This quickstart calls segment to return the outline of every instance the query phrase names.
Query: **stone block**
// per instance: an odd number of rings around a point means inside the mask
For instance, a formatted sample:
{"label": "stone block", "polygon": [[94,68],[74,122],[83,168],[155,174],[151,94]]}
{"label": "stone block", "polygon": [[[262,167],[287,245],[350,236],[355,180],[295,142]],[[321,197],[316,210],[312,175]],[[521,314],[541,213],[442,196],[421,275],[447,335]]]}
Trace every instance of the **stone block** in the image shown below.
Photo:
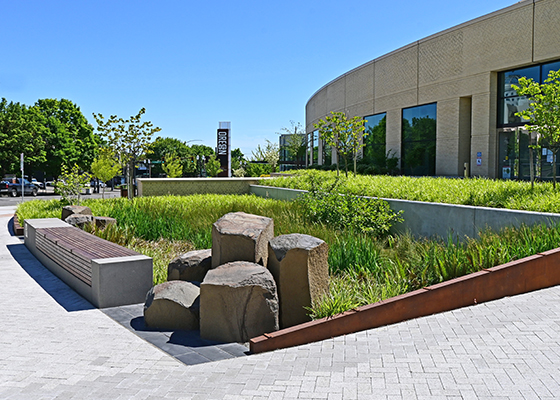
{"label": "stone block", "polygon": [[268,267],[275,279],[278,289],[278,294],[280,305],[280,327],[284,328],[299,324],[310,320],[308,312],[304,307],[311,307],[312,303],[320,298],[328,289],[328,245],[322,240],[305,234],[288,234],[273,238],[269,243],[269,260]]}
{"label": "stone block", "polygon": [[98,217],[97,216],[92,218],[95,224],[98,229],[104,229],[109,225],[117,224],[116,223],[116,219],[109,217],[102,217],[104,216]]}
{"label": "stone block", "polygon": [[238,261],[248,261],[260,264],[266,267],[268,258],[268,241],[274,237],[274,227],[272,218],[238,212],[226,214],[213,224],[212,233],[212,268],[216,267],[229,262]]}
{"label": "stone block", "polygon": [[200,333],[202,338],[224,342],[246,342],[251,338],[270,332],[278,330],[278,303],[276,285],[270,272],[263,266],[250,262],[239,261],[225,264],[209,271],[200,287]]}
{"label": "stone block", "polygon": [[70,225],[83,229],[84,225],[86,225],[92,223],[94,218],[92,215],[74,214],[72,214],[65,219],[65,222],[69,224]]}
{"label": "stone block", "polygon": [[170,330],[197,330],[199,327],[199,299],[200,291],[199,287],[189,282],[180,281],[164,282],[151,288],[146,297],[144,308],[144,319],[147,326],[154,328]]}
{"label": "stone block", "polygon": [[75,214],[82,215],[88,215],[92,216],[92,212],[90,208],[85,206],[82,206],[71,205],[63,207],[62,212],[61,218],[64,222],[70,216]]}
{"label": "stone block", "polygon": [[177,280],[196,282],[202,282],[206,274],[212,265],[212,249],[207,249],[203,250],[197,250],[188,252],[176,258],[168,264],[168,281]]}

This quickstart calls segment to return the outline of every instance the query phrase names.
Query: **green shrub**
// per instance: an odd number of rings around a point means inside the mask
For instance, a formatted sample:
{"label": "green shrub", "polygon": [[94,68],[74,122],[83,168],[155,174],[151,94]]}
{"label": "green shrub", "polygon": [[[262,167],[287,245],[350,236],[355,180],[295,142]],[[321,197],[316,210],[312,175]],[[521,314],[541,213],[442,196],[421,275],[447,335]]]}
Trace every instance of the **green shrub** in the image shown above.
{"label": "green shrub", "polygon": [[353,230],[359,233],[365,233],[378,238],[386,236],[394,223],[402,221],[401,215],[402,211],[396,213],[391,210],[387,202],[379,199],[369,198],[352,195],[342,195],[335,192],[328,193],[320,192],[308,192],[296,200],[302,207],[307,221],[312,222],[319,222],[338,230]]}

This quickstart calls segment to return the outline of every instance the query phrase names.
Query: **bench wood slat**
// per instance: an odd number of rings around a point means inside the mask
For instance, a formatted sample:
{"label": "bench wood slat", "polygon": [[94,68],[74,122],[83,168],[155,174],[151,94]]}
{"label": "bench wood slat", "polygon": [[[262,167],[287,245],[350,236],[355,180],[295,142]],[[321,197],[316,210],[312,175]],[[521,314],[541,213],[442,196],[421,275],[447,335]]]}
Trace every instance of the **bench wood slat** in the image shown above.
{"label": "bench wood slat", "polygon": [[76,257],[66,249],[58,246],[43,235],[39,233],[36,237],[36,243],[37,249],[78,279],[90,286],[92,281],[91,276],[91,265]]}
{"label": "bench wood slat", "polygon": [[41,228],[36,230],[37,238],[37,248],[67,271],[91,287],[92,283],[91,260],[98,259],[133,256],[140,255],[139,253],[95,236],[75,227],[70,226],[68,227],[61,227]]}
{"label": "bench wood slat", "polygon": [[141,255],[139,253],[121,246],[105,240],[74,227],[57,227],[55,228],[46,228],[40,229],[40,232],[45,234],[50,240],[67,249],[77,256],[86,260],[121,257]]}

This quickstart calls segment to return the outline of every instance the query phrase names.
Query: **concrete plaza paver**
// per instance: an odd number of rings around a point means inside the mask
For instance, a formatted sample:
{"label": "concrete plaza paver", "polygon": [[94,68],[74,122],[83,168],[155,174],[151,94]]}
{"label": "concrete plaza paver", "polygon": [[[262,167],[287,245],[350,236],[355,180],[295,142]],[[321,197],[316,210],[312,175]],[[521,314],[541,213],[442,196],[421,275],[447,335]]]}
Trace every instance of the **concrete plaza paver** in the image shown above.
{"label": "concrete plaza paver", "polygon": [[[431,399],[531,399],[560,397],[560,286],[366,331],[289,349],[191,366],[187,366],[140,338],[76,295],[45,269],[35,267],[37,262],[18,238],[8,235],[7,225],[12,208],[0,208],[0,398],[13,399],[392,399],[410,398]],[[49,292],[42,288],[48,284]]]}

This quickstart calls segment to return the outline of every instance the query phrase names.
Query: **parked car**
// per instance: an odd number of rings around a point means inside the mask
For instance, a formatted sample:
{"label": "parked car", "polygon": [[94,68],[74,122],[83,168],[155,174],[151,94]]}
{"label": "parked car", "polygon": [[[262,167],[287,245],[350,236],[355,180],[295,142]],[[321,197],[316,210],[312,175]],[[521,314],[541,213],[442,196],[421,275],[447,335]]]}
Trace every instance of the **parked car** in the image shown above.
{"label": "parked car", "polygon": [[[22,184],[22,178],[4,178],[0,183],[0,194],[7,194],[13,197],[21,196]],[[37,196],[38,192],[37,186],[30,182],[26,179],[23,179],[24,193],[26,195],[30,195]]]}
{"label": "parked car", "polygon": [[36,179],[37,178],[32,178],[32,179],[31,183],[38,187],[38,188],[43,189],[45,188],[45,186],[44,182],[41,182]]}

